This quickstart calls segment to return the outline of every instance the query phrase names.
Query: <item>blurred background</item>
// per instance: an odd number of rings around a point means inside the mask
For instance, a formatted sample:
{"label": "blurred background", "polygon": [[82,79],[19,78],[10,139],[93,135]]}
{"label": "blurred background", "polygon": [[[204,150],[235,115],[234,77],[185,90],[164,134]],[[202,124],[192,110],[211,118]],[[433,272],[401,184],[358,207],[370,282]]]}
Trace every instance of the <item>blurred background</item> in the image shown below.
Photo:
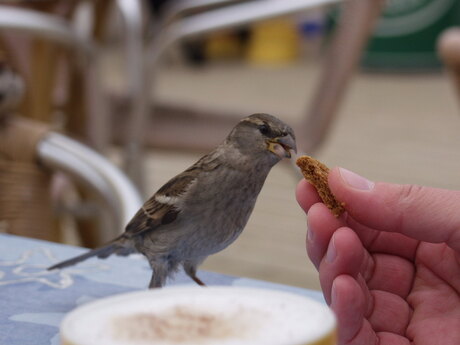
{"label": "blurred background", "polygon": [[[460,34],[460,1],[454,0],[335,0],[235,0],[107,1],[10,0],[0,2],[0,231],[89,247],[95,247],[118,233],[140,204],[170,178],[184,170],[221,141],[240,118],[259,112],[271,113],[293,126],[297,135],[299,154],[308,153],[331,167],[339,165],[377,181],[419,184],[443,188],[460,189],[460,134],[459,98]],[[319,289],[318,277],[305,252],[306,217],[295,201],[294,189],[301,178],[293,159],[274,166],[259,197],[254,213],[241,237],[227,249],[207,259],[201,269],[298,286]]]}

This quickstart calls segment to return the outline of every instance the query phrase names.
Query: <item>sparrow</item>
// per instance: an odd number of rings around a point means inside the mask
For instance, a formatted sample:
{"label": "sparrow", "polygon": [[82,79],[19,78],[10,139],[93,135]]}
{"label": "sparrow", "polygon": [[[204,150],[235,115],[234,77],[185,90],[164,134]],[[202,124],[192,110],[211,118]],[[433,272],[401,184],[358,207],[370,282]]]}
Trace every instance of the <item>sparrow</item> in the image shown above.
{"label": "sparrow", "polygon": [[149,288],[163,287],[167,279],[182,267],[187,275],[199,285],[205,285],[197,276],[197,268],[208,256],[224,249],[236,240],[243,230],[252,212],[259,194],[269,172],[273,166],[284,158],[291,158],[291,150],[297,152],[294,132],[291,127],[272,115],[259,113],[243,118],[231,131],[224,141],[190,167],[164,184],[151,198],[147,200],[127,225],[123,234],[101,247],[52,266],[49,270],[63,268],[77,263],[91,257],[105,258],[112,254],[127,255],[136,252],[142,253],[147,259],[153,271]]}

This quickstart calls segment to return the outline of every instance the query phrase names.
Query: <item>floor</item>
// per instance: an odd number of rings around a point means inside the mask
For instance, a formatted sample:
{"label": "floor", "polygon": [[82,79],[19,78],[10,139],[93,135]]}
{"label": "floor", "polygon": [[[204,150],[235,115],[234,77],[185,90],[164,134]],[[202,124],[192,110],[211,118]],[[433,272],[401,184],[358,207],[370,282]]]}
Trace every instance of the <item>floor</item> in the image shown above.
{"label": "floor", "polygon": [[[331,167],[339,165],[355,171],[371,179],[402,183],[412,183],[444,188],[460,188],[460,113],[450,81],[444,73],[410,74],[378,74],[359,71],[347,93],[345,101],[323,145],[314,155]],[[274,68],[258,67],[241,64],[215,64],[197,69],[183,66],[164,66],[157,77],[155,88],[157,100],[161,103],[203,109],[218,116],[223,113],[239,113],[242,117],[255,112],[266,112],[276,115],[289,123],[295,123],[303,117],[319,71],[319,62],[310,60]],[[295,201],[294,189],[301,176],[291,163],[284,162],[273,168],[260,195],[254,212],[245,230],[238,240],[227,249],[207,259],[201,269],[310,288],[319,289],[318,277],[305,252],[306,217]],[[151,194],[171,177],[195,162],[204,152],[191,152],[187,150],[149,149],[146,160],[147,180],[145,194]],[[110,85],[119,85],[123,81],[114,79]]]}

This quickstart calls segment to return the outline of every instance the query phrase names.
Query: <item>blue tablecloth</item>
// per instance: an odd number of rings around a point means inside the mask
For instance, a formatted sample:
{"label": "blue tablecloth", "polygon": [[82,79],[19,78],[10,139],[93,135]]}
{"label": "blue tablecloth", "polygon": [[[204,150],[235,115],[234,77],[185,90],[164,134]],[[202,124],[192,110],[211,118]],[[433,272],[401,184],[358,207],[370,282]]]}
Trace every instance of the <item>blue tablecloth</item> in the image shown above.
{"label": "blue tablecloth", "polygon": [[[146,260],[140,255],[125,257],[111,257],[105,260],[91,259],[72,267],[61,270],[49,271],[45,269],[52,264],[80,253],[87,249],[9,235],[0,234],[0,345],[16,345],[59,344],[59,325],[65,314],[81,304],[103,297],[136,290],[146,289],[152,272]],[[244,278],[240,278],[200,271],[199,276],[207,285],[225,285],[258,287],[288,291],[308,296],[320,301],[324,301],[320,292]],[[173,281],[169,281],[167,285],[194,284],[190,279],[180,272]]]}

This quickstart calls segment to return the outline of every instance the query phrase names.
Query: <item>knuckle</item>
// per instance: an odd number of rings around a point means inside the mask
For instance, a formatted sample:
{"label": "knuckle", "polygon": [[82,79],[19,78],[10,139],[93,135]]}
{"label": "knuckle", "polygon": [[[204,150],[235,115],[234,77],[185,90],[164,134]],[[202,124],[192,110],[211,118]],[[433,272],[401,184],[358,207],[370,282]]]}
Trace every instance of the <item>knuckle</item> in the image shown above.
{"label": "knuckle", "polygon": [[408,184],[406,185],[402,185],[400,189],[399,190],[398,197],[398,201],[401,205],[402,206],[407,206],[412,205],[414,201],[418,199],[423,195],[423,191],[425,187],[417,185]]}
{"label": "knuckle", "polygon": [[412,214],[419,203],[418,202],[423,198],[424,192],[425,187],[417,185],[409,184],[400,186],[398,190],[396,198],[392,201],[396,203],[392,207],[395,211],[394,217],[395,221],[395,230],[400,230],[405,228],[408,216],[410,218]]}

